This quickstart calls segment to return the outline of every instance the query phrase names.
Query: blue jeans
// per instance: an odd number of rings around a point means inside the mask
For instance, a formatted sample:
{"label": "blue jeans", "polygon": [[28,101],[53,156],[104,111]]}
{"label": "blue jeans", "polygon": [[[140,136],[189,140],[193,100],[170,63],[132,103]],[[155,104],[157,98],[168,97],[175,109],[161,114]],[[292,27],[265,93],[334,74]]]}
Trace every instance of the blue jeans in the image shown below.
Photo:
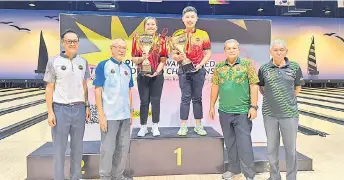
{"label": "blue jeans", "polygon": [[86,113],[85,106],[84,104],[68,105],[64,105],[53,103],[53,110],[55,115],[56,121],[56,126],[52,128],[52,136],[54,151],[54,180],[65,180],[64,172],[65,154],[68,141],[68,135],[70,135],[70,146],[71,150],[70,155],[70,179],[73,180],[81,179],[81,164],[83,152],[83,137],[84,137]]}
{"label": "blue jeans", "polygon": [[179,84],[182,94],[180,108],[180,119],[183,120],[187,120],[189,115],[190,106],[190,102],[192,99],[194,118],[197,119],[202,119],[203,117],[202,96],[202,92],[205,79],[206,71],[203,67],[199,71],[192,73],[184,73],[180,69],[178,73],[179,79]]}

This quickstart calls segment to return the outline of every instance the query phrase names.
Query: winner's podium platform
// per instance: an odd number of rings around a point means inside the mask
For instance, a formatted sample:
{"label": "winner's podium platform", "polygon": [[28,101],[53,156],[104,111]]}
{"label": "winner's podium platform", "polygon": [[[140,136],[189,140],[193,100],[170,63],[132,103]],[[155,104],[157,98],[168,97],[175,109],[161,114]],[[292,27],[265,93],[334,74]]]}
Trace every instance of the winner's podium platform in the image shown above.
{"label": "winner's podium platform", "polygon": [[[153,137],[150,132],[144,137],[137,137],[138,127],[132,130],[130,151],[125,174],[136,177],[143,176],[176,175],[181,174],[219,174],[223,173],[227,165],[227,158],[223,137],[211,127],[204,127],[208,134],[207,136],[199,136],[193,131],[193,127],[189,127],[189,131],[187,136],[177,136],[178,127],[160,127],[161,136]],[[53,179],[53,146],[52,142],[48,142],[27,156],[27,180],[42,180]],[[84,153],[82,162],[80,164],[82,168],[83,179],[99,179],[99,163],[100,141],[84,141]],[[269,164],[267,154],[266,146],[257,146],[253,148],[255,160],[256,172],[265,172],[269,171]],[[312,159],[298,152],[298,171],[313,171]],[[283,147],[280,147],[280,167],[282,172],[286,172],[285,163],[285,153]],[[70,151],[68,142],[66,154],[65,167],[65,175],[68,179],[69,171],[69,155]]]}
{"label": "winner's podium platform", "polygon": [[224,148],[223,150],[224,143],[222,135],[210,127],[204,127],[207,132],[207,136],[199,136],[193,131],[193,127],[188,127],[189,129],[187,136],[178,136],[177,133],[180,127],[161,127],[160,129],[161,135],[157,137],[153,137],[151,133],[142,138],[137,136],[138,128],[133,129],[131,140],[130,157],[130,168],[132,176],[148,176],[167,175],[190,174],[213,174],[222,173],[224,168]]}

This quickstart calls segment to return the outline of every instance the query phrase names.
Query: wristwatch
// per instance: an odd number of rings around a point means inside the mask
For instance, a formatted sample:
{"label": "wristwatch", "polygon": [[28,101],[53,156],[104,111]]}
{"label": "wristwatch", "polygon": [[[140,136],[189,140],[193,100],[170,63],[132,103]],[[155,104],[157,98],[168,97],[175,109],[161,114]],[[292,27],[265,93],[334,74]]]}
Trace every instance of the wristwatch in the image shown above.
{"label": "wristwatch", "polygon": [[90,107],[90,105],[88,101],[86,102],[85,103],[85,107]]}
{"label": "wristwatch", "polygon": [[256,110],[258,110],[258,106],[257,105],[253,106],[255,105],[250,105],[250,107]]}
{"label": "wristwatch", "polygon": [[130,111],[132,114],[134,112],[134,108],[131,108]]}

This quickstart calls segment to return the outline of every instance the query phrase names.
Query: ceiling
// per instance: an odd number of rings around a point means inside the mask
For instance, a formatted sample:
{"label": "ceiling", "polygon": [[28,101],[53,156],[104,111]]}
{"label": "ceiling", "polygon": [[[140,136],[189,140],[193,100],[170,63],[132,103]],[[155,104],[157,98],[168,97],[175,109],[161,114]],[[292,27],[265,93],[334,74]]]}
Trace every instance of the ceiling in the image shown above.
{"label": "ceiling", "polygon": [[157,2],[140,2],[139,0],[123,1],[124,0],[116,1],[100,1],[95,1],[27,1],[0,1],[0,9],[20,9],[43,10],[56,10],[79,11],[117,12],[134,13],[147,13],[170,14],[181,14],[183,8],[188,5],[194,6],[198,10],[198,14],[205,15],[238,15],[261,16],[283,16],[306,17],[321,17],[344,18],[344,8],[337,8],[337,1],[329,0],[320,0],[310,1],[296,0],[295,6],[289,7],[285,7],[275,6],[275,2],[271,0],[263,1],[229,1],[229,4],[219,5],[209,5],[208,1],[204,0],[200,1],[180,1],[180,0]]}

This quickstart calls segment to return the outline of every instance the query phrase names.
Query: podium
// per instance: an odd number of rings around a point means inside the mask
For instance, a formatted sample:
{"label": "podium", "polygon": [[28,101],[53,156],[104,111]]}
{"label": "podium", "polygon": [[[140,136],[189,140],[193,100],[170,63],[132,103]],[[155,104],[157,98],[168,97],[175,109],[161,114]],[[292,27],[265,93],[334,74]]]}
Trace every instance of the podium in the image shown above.
{"label": "podium", "polygon": [[211,127],[204,127],[208,134],[205,136],[199,136],[193,131],[193,127],[188,127],[189,129],[187,136],[178,136],[177,133],[180,127],[161,127],[160,129],[161,135],[157,137],[153,137],[151,133],[148,134],[144,137],[137,137],[138,128],[133,129],[131,137],[130,156],[130,174],[135,177],[144,176],[176,175],[189,174],[216,174],[223,173],[224,167],[224,143],[222,135],[221,135]]}
{"label": "podium", "polygon": [[[177,136],[178,127],[160,127],[161,136],[153,137],[151,132],[144,137],[137,137],[138,128],[133,129],[131,135],[131,142],[125,174],[133,177],[148,176],[178,175],[199,174],[222,174],[228,166],[226,150],[224,148],[224,138],[216,131],[210,127],[204,127],[208,134],[207,136],[199,136],[193,131],[193,127],[189,127],[189,131],[187,136]],[[53,146],[52,142],[48,142],[27,156],[27,180],[40,180],[53,179]],[[100,141],[84,141],[84,153],[82,161],[80,164],[82,168],[82,179],[99,179],[99,163]],[[258,173],[269,171],[269,165],[266,146],[255,146],[253,149],[255,160],[255,168]],[[297,171],[313,171],[313,160],[310,158],[298,152],[297,153],[299,166]],[[70,163],[69,165],[70,148],[68,143],[65,162],[65,177],[68,179]],[[283,147],[280,147],[280,169],[282,173],[286,171],[284,159],[285,155]]]}
{"label": "podium", "polygon": [[[169,175],[178,174],[194,174],[217,173],[222,173],[224,166],[224,157],[223,140],[222,136],[210,127],[204,127],[208,134],[207,136],[199,136],[193,131],[193,127],[189,127],[189,132],[187,136],[177,136],[178,127],[160,127],[161,136],[153,137],[150,133],[141,138],[136,136],[139,129],[134,127],[131,134],[131,145],[126,168],[125,174],[136,177],[141,176]],[[48,142],[27,156],[27,180],[42,180],[53,179],[53,142]],[[100,141],[84,141],[83,159],[80,164],[82,168],[82,179],[99,179],[99,165]],[[70,147],[68,142],[66,153],[65,166],[65,178],[69,178]]]}

